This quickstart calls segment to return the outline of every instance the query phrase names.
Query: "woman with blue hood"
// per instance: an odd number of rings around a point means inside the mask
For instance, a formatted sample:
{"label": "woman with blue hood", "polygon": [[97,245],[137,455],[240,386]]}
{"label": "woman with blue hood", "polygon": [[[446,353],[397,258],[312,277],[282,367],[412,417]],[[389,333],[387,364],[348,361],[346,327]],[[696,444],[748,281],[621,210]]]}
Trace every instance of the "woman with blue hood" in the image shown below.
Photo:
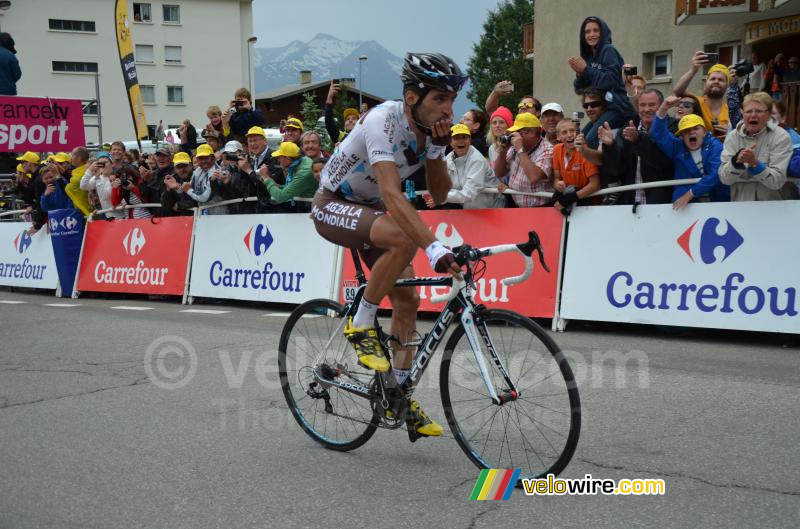
{"label": "woman with blue hood", "polygon": [[588,146],[595,150],[598,146],[598,129],[607,121],[611,128],[618,128],[636,117],[636,113],[628,97],[622,75],[623,58],[611,43],[611,31],[606,23],[599,17],[591,16],[583,21],[580,31],[580,57],[570,57],[567,62],[577,75],[573,86],[579,95],[584,88],[593,87],[604,91],[607,108],[598,120],[586,126],[583,131]]}

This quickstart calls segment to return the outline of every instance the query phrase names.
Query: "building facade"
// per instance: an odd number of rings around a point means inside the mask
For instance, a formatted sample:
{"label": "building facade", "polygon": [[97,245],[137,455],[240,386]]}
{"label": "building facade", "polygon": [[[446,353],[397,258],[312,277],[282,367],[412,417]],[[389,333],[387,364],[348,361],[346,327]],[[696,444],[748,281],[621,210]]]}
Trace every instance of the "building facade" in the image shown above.
{"label": "building facade", "polygon": [[[176,126],[188,117],[198,129],[206,124],[205,110],[211,105],[226,106],[237,88],[249,85],[249,38],[252,34],[252,0],[150,0],[142,2],[127,0],[138,76],[148,124],[152,134],[161,120],[166,128]],[[99,85],[103,141],[134,140],[135,135],[117,48],[113,0],[12,0],[9,8],[0,12],[0,30],[10,33],[15,40],[23,76],[17,85],[19,95],[95,99],[95,78]],[[86,125],[97,123],[96,107],[87,106]],[[87,142],[99,141],[97,127],[86,127]]]}
{"label": "building facade", "polygon": [[[688,70],[695,51],[719,52],[722,63],[731,64],[743,58],[749,59],[751,50],[759,51],[764,61],[782,51],[787,57],[800,54],[800,20],[792,22],[800,12],[800,0],[772,0],[766,1],[732,0],[717,2],[706,0],[607,0],[600,2],[588,0],[536,0],[534,43],[532,52],[533,66],[534,94],[543,103],[554,101],[561,103],[566,112],[580,110],[579,100],[572,87],[574,73],[567,64],[568,57],[579,54],[579,29],[584,17],[594,15],[603,18],[611,28],[613,43],[626,62],[637,66],[640,75],[646,78],[648,85],[667,93],[675,82]],[[697,93],[702,93],[703,76],[697,74],[688,90]],[[711,4],[726,4],[722,8]]]}

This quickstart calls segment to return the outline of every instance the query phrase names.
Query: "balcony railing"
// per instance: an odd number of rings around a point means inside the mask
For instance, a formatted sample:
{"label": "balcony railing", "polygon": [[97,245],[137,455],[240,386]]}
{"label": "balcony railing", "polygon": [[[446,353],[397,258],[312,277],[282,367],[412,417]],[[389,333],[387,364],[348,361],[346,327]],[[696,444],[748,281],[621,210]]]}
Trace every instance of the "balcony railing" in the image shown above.
{"label": "balcony railing", "polygon": [[523,24],[523,56],[527,58],[534,53],[534,22],[533,21]]}

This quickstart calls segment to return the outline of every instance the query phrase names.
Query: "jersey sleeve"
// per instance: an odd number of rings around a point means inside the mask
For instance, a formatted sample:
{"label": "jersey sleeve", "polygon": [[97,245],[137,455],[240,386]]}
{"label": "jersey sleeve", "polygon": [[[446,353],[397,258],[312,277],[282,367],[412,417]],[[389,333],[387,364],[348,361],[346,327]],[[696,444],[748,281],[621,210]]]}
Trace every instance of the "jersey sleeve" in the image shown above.
{"label": "jersey sleeve", "polygon": [[378,162],[386,161],[395,162],[394,151],[396,147],[395,141],[399,132],[398,130],[399,125],[397,120],[391,112],[373,112],[367,114],[364,120],[364,131],[363,131],[368,160],[371,165]]}

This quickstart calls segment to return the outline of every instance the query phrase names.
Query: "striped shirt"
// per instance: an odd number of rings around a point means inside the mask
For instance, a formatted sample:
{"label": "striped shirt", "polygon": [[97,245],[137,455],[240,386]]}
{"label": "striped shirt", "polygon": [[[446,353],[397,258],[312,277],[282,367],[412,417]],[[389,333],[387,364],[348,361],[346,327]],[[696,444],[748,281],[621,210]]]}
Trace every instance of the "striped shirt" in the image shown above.
{"label": "striped shirt", "polygon": [[[552,179],[552,168],[553,146],[543,137],[538,146],[529,153],[525,152],[519,153],[513,149],[509,149],[506,156],[509,167],[508,185],[512,190],[524,192],[553,192]],[[524,172],[519,156],[529,156],[535,165],[545,173],[546,177],[532,184]],[[516,195],[512,195],[517,207],[535,207],[549,205],[551,199],[546,197]]]}

